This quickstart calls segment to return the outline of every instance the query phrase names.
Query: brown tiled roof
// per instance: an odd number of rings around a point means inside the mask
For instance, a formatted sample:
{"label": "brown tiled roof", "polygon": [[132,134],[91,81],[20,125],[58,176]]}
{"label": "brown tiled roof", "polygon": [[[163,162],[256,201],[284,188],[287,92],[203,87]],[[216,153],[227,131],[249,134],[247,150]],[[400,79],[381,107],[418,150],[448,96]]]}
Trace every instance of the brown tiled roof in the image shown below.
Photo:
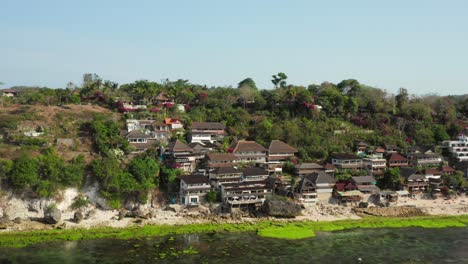
{"label": "brown tiled roof", "polygon": [[185,175],[179,177],[180,180],[185,182],[187,184],[199,184],[204,183],[209,184],[209,178],[205,176],[201,175]]}
{"label": "brown tiled roof", "polygon": [[407,158],[406,158],[400,154],[398,153],[393,153],[388,156],[388,160],[389,162],[396,161],[401,161],[406,162],[407,160]]}
{"label": "brown tiled roof", "polygon": [[284,142],[283,142],[279,140],[272,140],[269,147],[268,152],[269,150],[269,154],[282,153],[293,153],[291,154],[298,152],[298,151],[296,148],[292,147]]}
{"label": "brown tiled roof", "polygon": [[126,135],[126,138],[135,138],[133,139],[144,138],[142,139],[152,138],[148,135],[147,135],[144,133],[138,130],[134,130],[130,132]]}
{"label": "brown tiled roof", "polygon": [[424,172],[427,175],[439,175],[442,173],[437,169],[425,169]]}
{"label": "brown tiled roof", "polygon": [[384,153],[385,151],[385,149],[381,147],[377,147],[377,149],[376,147],[374,151],[377,153]]}
{"label": "brown tiled roof", "polygon": [[196,129],[217,130],[223,130],[226,128],[224,124],[217,122],[192,122],[192,129]]}
{"label": "brown tiled roof", "polygon": [[455,172],[456,170],[448,166],[442,166],[441,170],[443,173],[448,172]]}
{"label": "brown tiled roof", "polygon": [[323,169],[325,168],[321,165],[317,163],[301,163],[303,164],[299,164],[294,167],[297,169]]}
{"label": "brown tiled roof", "polygon": [[174,152],[186,152],[184,151],[192,152],[193,150],[193,149],[189,147],[189,146],[178,139],[174,140],[169,143],[167,147],[167,149],[168,149]]}
{"label": "brown tiled roof", "polygon": [[237,157],[231,153],[208,153],[207,156],[208,160],[215,161],[233,161],[237,160]]}
{"label": "brown tiled roof", "polygon": [[242,141],[238,141],[233,151],[233,153],[244,152],[266,152],[266,149],[262,146],[254,141],[248,141],[240,140]]}

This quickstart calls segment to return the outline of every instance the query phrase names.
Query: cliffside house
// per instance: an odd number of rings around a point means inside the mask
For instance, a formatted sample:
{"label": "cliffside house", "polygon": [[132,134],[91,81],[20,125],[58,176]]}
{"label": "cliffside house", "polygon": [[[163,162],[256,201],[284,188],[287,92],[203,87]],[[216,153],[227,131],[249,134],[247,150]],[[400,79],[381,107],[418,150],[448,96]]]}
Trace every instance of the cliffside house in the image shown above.
{"label": "cliffside house", "polygon": [[456,170],[453,168],[452,167],[443,165],[442,167],[441,165],[440,171],[442,175],[446,174],[448,175],[452,175],[456,173]]}
{"label": "cliffside house", "polygon": [[170,98],[169,97],[166,93],[162,92],[155,97],[154,96],[153,103],[156,105],[162,105],[166,103],[174,103],[174,100]]}
{"label": "cliffside house", "polygon": [[165,150],[165,155],[166,165],[167,165],[173,168],[181,169],[186,172],[191,173],[195,171],[197,160],[201,157],[197,154],[194,154],[193,149],[189,147],[189,146],[178,139],[176,139],[171,141],[168,145]]}
{"label": "cliffside house", "polygon": [[396,153],[400,151],[400,148],[396,147],[398,146],[392,145],[385,145],[385,154],[387,155],[392,153]]}
{"label": "cliffside house", "polygon": [[317,192],[317,197],[318,201],[325,203],[329,203],[331,196],[332,198],[333,189],[336,181],[335,178],[328,174],[324,171],[319,171],[321,172],[316,172],[306,176],[307,178],[315,184]]}
{"label": "cliffside house", "polygon": [[310,174],[316,172],[323,171],[325,170],[324,166],[321,165],[317,163],[303,163],[295,165],[295,174],[300,177],[302,177],[308,174]]}
{"label": "cliffside house", "polygon": [[11,89],[2,89],[1,91],[0,89],[0,94],[1,96],[10,97],[15,97],[19,92],[15,90]]}
{"label": "cliffside house", "polygon": [[219,189],[221,185],[228,183],[232,183],[241,182],[242,180],[243,174],[242,170],[237,169],[232,167],[219,167],[209,172],[209,178],[211,181],[212,185]]}
{"label": "cliffside house", "polygon": [[179,131],[184,129],[184,125],[182,121],[180,119],[170,118],[165,118],[164,123],[168,126],[170,131]]}
{"label": "cliffside house", "polygon": [[442,162],[442,158],[439,154],[433,153],[417,153],[419,154],[415,154],[412,156],[411,163],[415,166],[440,166]]}
{"label": "cliffside house", "polygon": [[377,155],[376,156],[372,155],[365,157],[364,159],[363,157],[363,162],[366,169],[369,171],[370,175],[371,175],[378,177],[384,176],[383,175],[387,166],[387,160]]}
{"label": "cliffside house", "polygon": [[287,160],[294,158],[294,154],[297,153],[297,149],[279,140],[272,140],[269,146],[268,151],[268,160],[266,163],[266,167],[269,172],[281,173],[283,165]]}
{"label": "cliffside house", "polygon": [[356,141],[354,142],[355,146],[355,152],[359,155],[365,155],[368,147],[368,144],[366,142],[362,141]]}
{"label": "cliffside house", "polygon": [[318,201],[317,188],[314,179],[309,178],[309,176],[304,176],[301,180],[297,186],[294,191],[294,197],[300,201],[300,202],[307,203],[315,203]]}
{"label": "cliffside house", "polygon": [[352,177],[352,180],[356,186],[358,190],[362,192],[363,193],[376,193],[380,191],[380,189],[376,186],[377,182],[375,178],[371,176],[354,176],[356,177]]}
{"label": "cliffside house", "polygon": [[127,133],[125,137],[126,137],[130,145],[134,147],[137,151],[144,151],[151,148],[155,147],[155,142],[150,140],[151,136],[142,132],[142,131],[138,130],[134,130],[128,133]]}
{"label": "cliffside house", "polygon": [[403,185],[405,189],[406,190],[410,193],[412,194],[421,192],[426,190],[429,186],[429,180],[422,174],[418,172],[416,168],[401,168],[400,171],[401,174],[404,179],[404,183]]}
{"label": "cliffside house", "polygon": [[226,128],[224,124],[217,122],[192,122],[191,130],[188,136],[191,143],[198,142],[202,143],[203,142],[208,142],[213,143],[217,141],[222,141],[226,133],[225,130]]}
{"label": "cliffside house", "polygon": [[180,181],[180,200],[181,204],[188,205],[198,204],[206,202],[206,196],[208,192],[209,192],[211,188],[210,183],[208,177],[201,175],[185,175],[179,177]]}
{"label": "cliffside house", "polygon": [[205,158],[205,159],[204,163],[207,168],[210,169],[221,167],[232,167],[236,165],[238,161],[238,159],[234,154],[230,153],[208,153]]}
{"label": "cliffside house", "polygon": [[364,165],[362,159],[358,156],[354,154],[346,153],[340,153],[336,154],[332,154],[332,164],[338,169],[362,169]]}
{"label": "cliffside house", "polygon": [[233,154],[237,157],[239,161],[249,163],[254,163],[263,164],[266,162],[267,154],[267,150],[262,146],[254,141],[249,141],[241,140],[236,143],[236,144],[232,151]]}
{"label": "cliffside house", "polygon": [[448,149],[448,150],[452,155],[452,156],[456,158],[458,162],[468,161],[468,137],[463,134],[459,136],[458,140],[451,140],[445,141],[443,142],[443,146]]}
{"label": "cliffside house", "polygon": [[139,131],[149,136],[147,139],[150,141],[155,140],[165,144],[169,141],[170,135],[169,127],[162,122],[158,122],[154,120],[146,120],[126,119],[127,131],[129,133],[135,131]]}
{"label": "cliffside house", "polygon": [[409,165],[408,160],[407,158],[396,152],[392,153],[387,156],[387,165],[389,168],[400,167],[405,167]]}
{"label": "cliffside house", "polygon": [[253,206],[257,207],[262,205],[266,198],[272,195],[272,189],[268,188],[266,180],[260,181],[245,181],[237,183],[226,183],[221,186],[221,197],[224,204],[229,207],[246,207]]}
{"label": "cliffside house", "polygon": [[372,155],[376,157],[383,158],[385,153],[385,148],[378,146],[380,147],[375,147],[371,152]]}
{"label": "cliffside house", "polygon": [[362,199],[363,198],[363,194],[361,191],[357,190],[350,190],[352,191],[348,191],[340,192],[342,191],[337,191],[334,193],[334,197],[338,200],[339,204],[349,204],[347,203],[355,204],[359,203]]}

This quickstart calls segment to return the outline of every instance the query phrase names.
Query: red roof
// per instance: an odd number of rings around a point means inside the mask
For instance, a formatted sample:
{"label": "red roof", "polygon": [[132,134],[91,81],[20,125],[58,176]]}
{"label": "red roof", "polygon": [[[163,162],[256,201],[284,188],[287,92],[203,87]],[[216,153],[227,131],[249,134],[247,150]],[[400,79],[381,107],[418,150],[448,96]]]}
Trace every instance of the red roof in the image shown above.
{"label": "red roof", "polygon": [[405,157],[398,153],[392,153],[388,158],[388,159],[390,162],[395,161],[401,161],[405,162],[408,160]]}
{"label": "red roof", "polygon": [[450,172],[454,172],[457,171],[449,166],[442,166],[441,170],[443,173]]}
{"label": "red roof", "polygon": [[175,124],[182,124],[182,123],[179,119],[169,118],[165,118],[165,123],[166,125]]}

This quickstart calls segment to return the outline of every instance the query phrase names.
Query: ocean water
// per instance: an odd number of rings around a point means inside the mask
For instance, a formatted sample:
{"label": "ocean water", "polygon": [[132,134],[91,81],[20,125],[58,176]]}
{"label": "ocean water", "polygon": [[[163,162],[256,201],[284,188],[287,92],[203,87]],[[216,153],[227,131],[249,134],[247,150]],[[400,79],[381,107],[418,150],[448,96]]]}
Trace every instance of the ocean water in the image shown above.
{"label": "ocean water", "polygon": [[101,264],[112,263],[262,263],[418,263],[468,263],[468,228],[452,228],[434,229],[412,228],[395,228],[391,229],[358,229],[335,232],[320,233],[314,238],[299,240],[286,240],[260,237],[251,232],[237,233],[213,233],[193,234],[125,240],[113,239],[101,239],[81,241],[65,241],[32,245],[27,247],[18,249],[4,248],[0,249],[0,263],[81,263],[97,263]]}

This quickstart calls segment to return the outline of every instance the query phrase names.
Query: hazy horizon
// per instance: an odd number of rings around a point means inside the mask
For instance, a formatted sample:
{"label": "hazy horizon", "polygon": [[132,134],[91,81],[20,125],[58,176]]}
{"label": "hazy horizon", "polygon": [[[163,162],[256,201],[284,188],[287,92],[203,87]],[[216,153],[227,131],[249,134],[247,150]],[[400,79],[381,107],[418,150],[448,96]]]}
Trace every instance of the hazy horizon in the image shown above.
{"label": "hazy horizon", "polygon": [[468,62],[468,30],[467,1],[456,0],[445,3],[438,1],[396,1],[380,3],[368,0],[319,2],[315,1],[238,1],[234,2],[202,1],[141,1],[137,3],[122,1],[90,1],[70,2],[46,0],[42,1],[9,1],[2,5],[0,53],[4,63],[0,64],[0,81],[7,87],[22,85],[33,85],[62,88],[70,81],[80,85],[83,73],[96,73],[103,78],[123,84],[142,79],[157,81],[164,79],[187,79],[193,83],[211,86],[236,86],[238,82],[247,77],[254,79],[260,89],[272,89],[271,75],[281,72],[288,74],[288,83],[298,85],[319,84],[326,81],[336,83],[346,79],[356,79],[361,83],[396,93],[401,86],[413,94],[462,95],[468,92],[468,81],[463,74]]}

